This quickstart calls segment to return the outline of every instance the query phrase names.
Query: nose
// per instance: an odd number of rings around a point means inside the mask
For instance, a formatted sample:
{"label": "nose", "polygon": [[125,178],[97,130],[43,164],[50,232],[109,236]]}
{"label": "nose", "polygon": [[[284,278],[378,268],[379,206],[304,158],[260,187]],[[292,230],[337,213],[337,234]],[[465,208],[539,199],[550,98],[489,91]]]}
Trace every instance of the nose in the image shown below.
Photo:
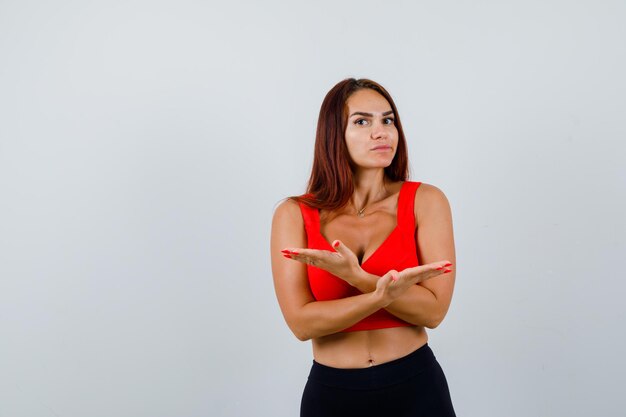
{"label": "nose", "polygon": [[387,133],[383,125],[379,123],[375,123],[372,127],[371,133],[371,137],[374,139],[383,139],[386,137]]}

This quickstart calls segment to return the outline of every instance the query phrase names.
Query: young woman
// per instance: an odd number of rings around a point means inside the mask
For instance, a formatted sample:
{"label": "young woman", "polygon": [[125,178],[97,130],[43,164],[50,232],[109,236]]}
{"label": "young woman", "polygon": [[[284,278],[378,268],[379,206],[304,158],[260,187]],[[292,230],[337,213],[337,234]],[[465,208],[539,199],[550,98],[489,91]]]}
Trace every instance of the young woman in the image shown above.
{"label": "young woman", "polygon": [[334,86],[324,99],[318,120],[313,167],[306,194],[288,198],[276,208],[272,223],[271,256],[274,285],[281,310],[289,327],[299,340],[312,340],[314,360],[301,402],[301,417],[396,416],[455,416],[445,376],[428,344],[426,328],[433,329],[441,323],[450,305],[455,279],[455,256],[451,212],[448,201],[443,192],[433,185],[408,180],[408,159],[407,146],[396,107],[390,95],[382,86],[368,79],[346,79]]}

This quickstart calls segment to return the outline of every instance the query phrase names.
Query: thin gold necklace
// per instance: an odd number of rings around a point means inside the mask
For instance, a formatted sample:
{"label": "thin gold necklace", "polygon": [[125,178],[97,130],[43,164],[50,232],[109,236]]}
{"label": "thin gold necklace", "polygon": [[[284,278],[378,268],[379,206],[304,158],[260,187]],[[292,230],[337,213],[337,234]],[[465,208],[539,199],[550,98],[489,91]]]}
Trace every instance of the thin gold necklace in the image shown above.
{"label": "thin gold necklace", "polygon": [[[367,204],[362,207],[362,208],[357,210],[357,216],[360,218],[364,217],[365,213],[364,213],[367,206],[368,206]],[[385,186],[383,183],[383,189],[385,192],[387,191]]]}

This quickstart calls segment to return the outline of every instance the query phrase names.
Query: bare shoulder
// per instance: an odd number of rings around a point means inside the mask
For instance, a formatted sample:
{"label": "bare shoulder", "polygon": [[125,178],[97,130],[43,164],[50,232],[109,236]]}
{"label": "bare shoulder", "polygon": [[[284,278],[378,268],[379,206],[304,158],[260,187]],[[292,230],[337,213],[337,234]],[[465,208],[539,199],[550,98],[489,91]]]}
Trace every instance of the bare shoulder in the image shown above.
{"label": "bare shoulder", "polygon": [[415,216],[419,224],[419,219],[423,219],[430,216],[435,213],[450,212],[450,204],[444,192],[439,188],[434,185],[426,183],[421,183],[415,194],[414,209]]}
{"label": "bare shoulder", "polygon": [[279,247],[281,249],[287,247],[303,247],[306,242],[306,236],[303,217],[298,202],[289,198],[286,198],[278,204],[274,211],[272,222],[271,244],[274,250]]}
{"label": "bare shoulder", "polygon": [[302,225],[303,221],[300,209],[298,202],[295,201],[290,198],[285,198],[278,204],[274,211],[273,218],[274,222],[278,221],[291,223],[292,222],[298,223]]}

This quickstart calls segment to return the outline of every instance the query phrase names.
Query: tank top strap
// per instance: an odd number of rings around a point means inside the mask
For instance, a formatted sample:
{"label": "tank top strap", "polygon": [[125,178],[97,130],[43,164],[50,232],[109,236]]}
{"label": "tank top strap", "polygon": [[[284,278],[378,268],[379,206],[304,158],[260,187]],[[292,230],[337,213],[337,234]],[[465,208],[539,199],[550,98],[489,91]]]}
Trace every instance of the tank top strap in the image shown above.
{"label": "tank top strap", "polygon": [[415,232],[415,225],[414,204],[416,191],[421,184],[421,182],[405,181],[402,186],[398,199],[398,210],[397,214],[398,216],[397,221],[400,228],[406,230],[410,231],[411,235]]}
{"label": "tank top strap", "polygon": [[319,215],[317,209],[310,207],[300,201],[299,204],[302,215],[306,231],[309,232],[309,230],[316,230],[316,228],[319,228]]}

